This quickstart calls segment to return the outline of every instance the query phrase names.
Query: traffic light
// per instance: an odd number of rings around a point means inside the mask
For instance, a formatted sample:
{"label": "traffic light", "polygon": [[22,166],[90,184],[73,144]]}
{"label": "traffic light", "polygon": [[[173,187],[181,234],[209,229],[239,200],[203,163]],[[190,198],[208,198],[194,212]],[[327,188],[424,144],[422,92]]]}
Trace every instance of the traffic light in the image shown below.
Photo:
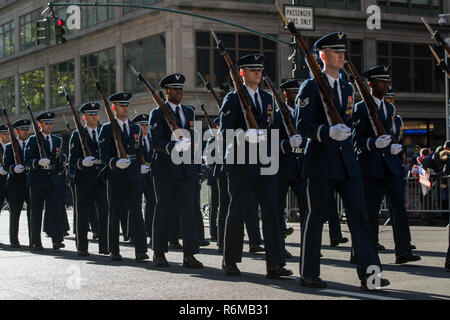
{"label": "traffic light", "polygon": [[37,21],[36,25],[37,35],[36,40],[38,45],[42,44],[49,45],[50,43],[50,22],[48,19],[45,19]]}
{"label": "traffic light", "polygon": [[65,40],[64,35],[66,32],[65,21],[61,19],[56,19],[55,22],[55,38],[56,44],[62,44],[66,42],[66,38]]}

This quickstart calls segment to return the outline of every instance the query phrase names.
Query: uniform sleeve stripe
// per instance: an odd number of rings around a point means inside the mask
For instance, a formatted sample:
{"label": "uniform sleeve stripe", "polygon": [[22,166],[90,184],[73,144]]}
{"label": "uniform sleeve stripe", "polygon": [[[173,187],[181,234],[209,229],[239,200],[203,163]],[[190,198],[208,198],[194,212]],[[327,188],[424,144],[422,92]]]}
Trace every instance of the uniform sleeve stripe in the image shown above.
{"label": "uniform sleeve stripe", "polygon": [[321,124],[323,125],[320,125],[317,131],[317,139],[319,142],[323,142],[322,141],[320,138],[320,134],[321,128],[325,125]]}

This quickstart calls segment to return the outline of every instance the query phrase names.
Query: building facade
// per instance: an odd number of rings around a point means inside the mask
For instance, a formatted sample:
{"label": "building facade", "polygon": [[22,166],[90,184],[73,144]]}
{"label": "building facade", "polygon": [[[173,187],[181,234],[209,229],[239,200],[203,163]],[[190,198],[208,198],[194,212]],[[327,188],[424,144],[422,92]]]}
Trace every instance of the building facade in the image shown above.
{"label": "building facade", "polygon": [[[229,50],[233,59],[248,53],[264,53],[266,60],[266,72],[277,83],[291,76],[292,64],[288,59],[292,50],[290,46],[264,38],[232,26],[190,16],[152,10],[116,7],[81,7],[81,29],[67,32],[65,45],[56,45],[53,38],[49,46],[36,44],[36,21],[45,17],[46,0],[2,0],[0,4],[0,96],[14,120],[27,112],[22,97],[26,96],[34,111],[52,110],[56,113],[55,130],[66,136],[66,125],[62,119],[64,114],[74,128],[65,99],[59,95],[59,88],[62,84],[70,91],[76,107],[85,102],[99,99],[90,70],[99,79],[106,94],[126,90],[134,94],[131,113],[148,113],[156,106],[143,86],[138,83],[128,67],[129,62],[155,86],[165,74],[177,72],[187,75],[183,103],[198,106],[198,101],[204,103],[211,116],[217,116],[218,108],[211,96],[202,86],[197,76],[198,71],[216,87],[229,80],[227,65],[216,49],[209,29],[213,28]],[[420,19],[421,15],[436,29],[439,14],[449,12],[450,0],[296,0],[297,5],[314,6],[315,30],[302,32],[310,43],[324,34],[337,31],[346,32],[349,40],[349,57],[361,71],[378,64],[387,63],[393,66],[393,85],[396,92],[396,109],[405,121],[405,144],[437,145],[446,139],[444,75],[436,65],[426,45],[434,43]],[[292,41],[271,0],[128,0],[102,1],[104,2],[149,5],[200,14],[242,25],[287,41]],[[370,14],[365,11],[371,5],[378,5],[381,10],[381,30],[369,30],[365,23]],[[54,12],[61,18],[66,19],[66,7],[57,7]],[[70,3],[93,3],[89,0],[74,0]],[[450,29],[442,25],[443,32],[446,37]],[[292,0],[283,0],[280,4],[292,4]],[[101,121],[106,121],[106,114],[101,112]],[[203,113],[197,107],[197,115],[201,118]]]}

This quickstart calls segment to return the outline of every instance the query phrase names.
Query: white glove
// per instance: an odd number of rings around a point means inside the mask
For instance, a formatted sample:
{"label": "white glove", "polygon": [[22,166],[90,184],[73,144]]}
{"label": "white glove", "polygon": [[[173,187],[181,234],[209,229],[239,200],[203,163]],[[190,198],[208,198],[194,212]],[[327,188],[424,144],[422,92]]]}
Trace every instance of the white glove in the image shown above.
{"label": "white glove", "polygon": [[375,142],[376,148],[381,149],[386,147],[390,144],[391,140],[391,136],[386,134],[377,138]]}
{"label": "white glove", "polygon": [[248,129],[245,134],[245,140],[253,144],[266,140],[266,138],[263,131],[256,129]]}
{"label": "white glove", "polygon": [[128,159],[119,159],[116,163],[116,167],[120,169],[125,169],[129,167],[131,163],[132,162]]}
{"label": "white glove", "polygon": [[8,174],[8,172],[4,170],[3,166],[1,167],[0,168],[0,175],[4,176]]}
{"label": "white glove", "polygon": [[396,155],[400,153],[402,151],[403,147],[401,144],[392,144],[391,147],[390,152],[391,150],[391,154]]}
{"label": "white glove", "polygon": [[149,173],[150,169],[150,167],[146,165],[141,165],[141,174],[145,175],[145,174]]}
{"label": "white glove", "polygon": [[24,166],[19,164],[20,165],[16,165],[14,168],[14,172],[18,174],[23,173],[25,170]]}
{"label": "white glove", "polygon": [[302,135],[296,134],[292,136],[289,141],[292,148],[296,148],[300,146],[303,140],[301,136]]}
{"label": "white glove", "polygon": [[50,160],[47,158],[43,158],[39,160],[38,164],[43,167],[48,167],[50,164]]}
{"label": "white glove", "polygon": [[330,127],[329,133],[329,137],[335,140],[339,141],[343,141],[347,139],[351,134],[351,129],[345,125],[343,124],[337,124],[337,125]]}
{"label": "white glove", "polygon": [[182,138],[177,142],[176,142],[175,146],[175,150],[178,152],[184,152],[189,150],[191,146],[191,140],[188,138]]}
{"label": "white glove", "polygon": [[82,161],[82,165],[85,167],[90,167],[94,166],[95,162],[95,157],[91,156],[89,156],[85,158]]}

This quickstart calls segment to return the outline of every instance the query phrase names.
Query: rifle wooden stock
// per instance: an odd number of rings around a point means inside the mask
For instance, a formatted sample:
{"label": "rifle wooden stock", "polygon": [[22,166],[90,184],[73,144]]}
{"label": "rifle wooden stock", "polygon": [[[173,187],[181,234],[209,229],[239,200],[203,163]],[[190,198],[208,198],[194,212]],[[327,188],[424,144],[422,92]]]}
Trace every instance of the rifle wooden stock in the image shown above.
{"label": "rifle wooden stock", "polygon": [[[365,103],[372,121],[373,126],[375,130],[374,130],[376,135],[379,136],[387,134],[386,130],[380,121],[378,117],[378,112],[377,114],[378,107],[373,99],[372,95],[371,95],[370,91],[365,82],[360,76],[358,72],[352,62],[346,59],[345,64],[348,68],[351,74],[351,78],[355,83],[361,96]],[[392,143],[398,143],[396,139],[393,134],[390,134]]]}
{"label": "rifle wooden stock", "polygon": [[259,129],[258,123],[256,121],[253,115],[251,105],[252,98],[251,98],[240,77],[238,73],[236,65],[233,62],[229,54],[225,48],[222,42],[218,40],[217,36],[215,35],[214,31],[211,30],[217,44],[217,48],[221,54],[224,58],[229,68],[231,77],[235,88],[238,94],[239,98],[241,102],[241,106],[245,121],[248,129]]}
{"label": "rifle wooden stock", "polygon": [[204,106],[204,104],[200,104],[202,105],[200,106],[204,114],[208,124],[208,128],[209,126],[210,130],[213,130],[214,128],[214,126],[210,119],[208,114]]}
{"label": "rifle wooden stock", "polygon": [[[174,132],[179,129],[175,119],[174,119],[172,115],[167,109],[167,107],[160,94],[160,90],[159,92],[155,90],[151,84],[143,77],[141,73],[136,71],[131,65],[129,65],[131,70],[136,76],[139,82],[140,82],[146,87],[148,91],[152,96],[154,101],[158,106],[162,112],[164,117],[168,123],[170,128],[171,128],[172,132]],[[184,137],[181,133],[178,139],[184,138]]]}
{"label": "rifle wooden stock", "polygon": [[67,101],[73,114],[73,118],[77,129],[81,145],[84,157],[92,156],[92,153],[87,143],[87,139],[85,131],[80,119],[78,112],[75,109],[69,95],[65,89],[66,88],[62,87],[63,90]]}
{"label": "rifle wooden stock", "polygon": [[[18,142],[9,118],[7,112],[5,108],[3,108],[3,114],[7,122],[8,130],[10,135],[14,159],[16,165],[22,165],[22,162],[20,157],[19,148]],[[1,154],[0,163],[4,162],[3,161],[3,154]]]}
{"label": "rifle wooden stock", "polygon": [[277,105],[281,113],[283,120],[284,123],[287,129],[287,133],[289,137],[291,137],[297,134],[297,132],[291,121],[290,114],[290,112],[286,104],[283,100],[279,93],[280,92],[277,92],[271,80],[268,76],[264,74],[264,79],[266,83],[272,92],[273,95],[275,99]]}
{"label": "rifle wooden stock", "polygon": [[439,46],[443,47],[444,49],[450,57],[450,48],[449,46],[442,36],[439,30],[437,28],[434,32],[431,27],[428,23],[427,23],[423,17],[421,19],[424,24],[431,34],[433,40],[433,38],[434,38]]}
{"label": "rifle wooden stock", "polygon": [[107,116],[111,125],[112,131],[114,137],[117,150],[119,158],[124,159],[128,159],[128,157],[127,153],[126,153],[121,141],[121,135],[119,127],[107,98],[106,97],[101,88],[100,85],[99,81],[95,78],[91,70],[91,74],[94,78],[96,82],[96,87],[101,96],[104,103]]}
{"label": "rifle wooden stock", "polygon": [[38,147],[41,159],[43,158],[47,158],[47,156],[44,147],[44,139],[37,122],[29,105],[26,101],[26,107],[30,115],[32,121],[32,125],[35,133]]}
{"label": "rifle wooden stock", "polygon": [[449,67],[443,59],[441,59],[431,45],[428,45],[430,50],[432,54],[436,60],[437,61],[437,65],[439,65],[442,70],[449,76],[450,76],[450,71]]}
{"label": "rifle wooden stock", "polygon": [[207,82],[199,72],[198,73],[198,74],[204,86],[213,96],[217,103],[218,109],[220,110],[222,106],[222,101],[217,94],[209,81]]}

